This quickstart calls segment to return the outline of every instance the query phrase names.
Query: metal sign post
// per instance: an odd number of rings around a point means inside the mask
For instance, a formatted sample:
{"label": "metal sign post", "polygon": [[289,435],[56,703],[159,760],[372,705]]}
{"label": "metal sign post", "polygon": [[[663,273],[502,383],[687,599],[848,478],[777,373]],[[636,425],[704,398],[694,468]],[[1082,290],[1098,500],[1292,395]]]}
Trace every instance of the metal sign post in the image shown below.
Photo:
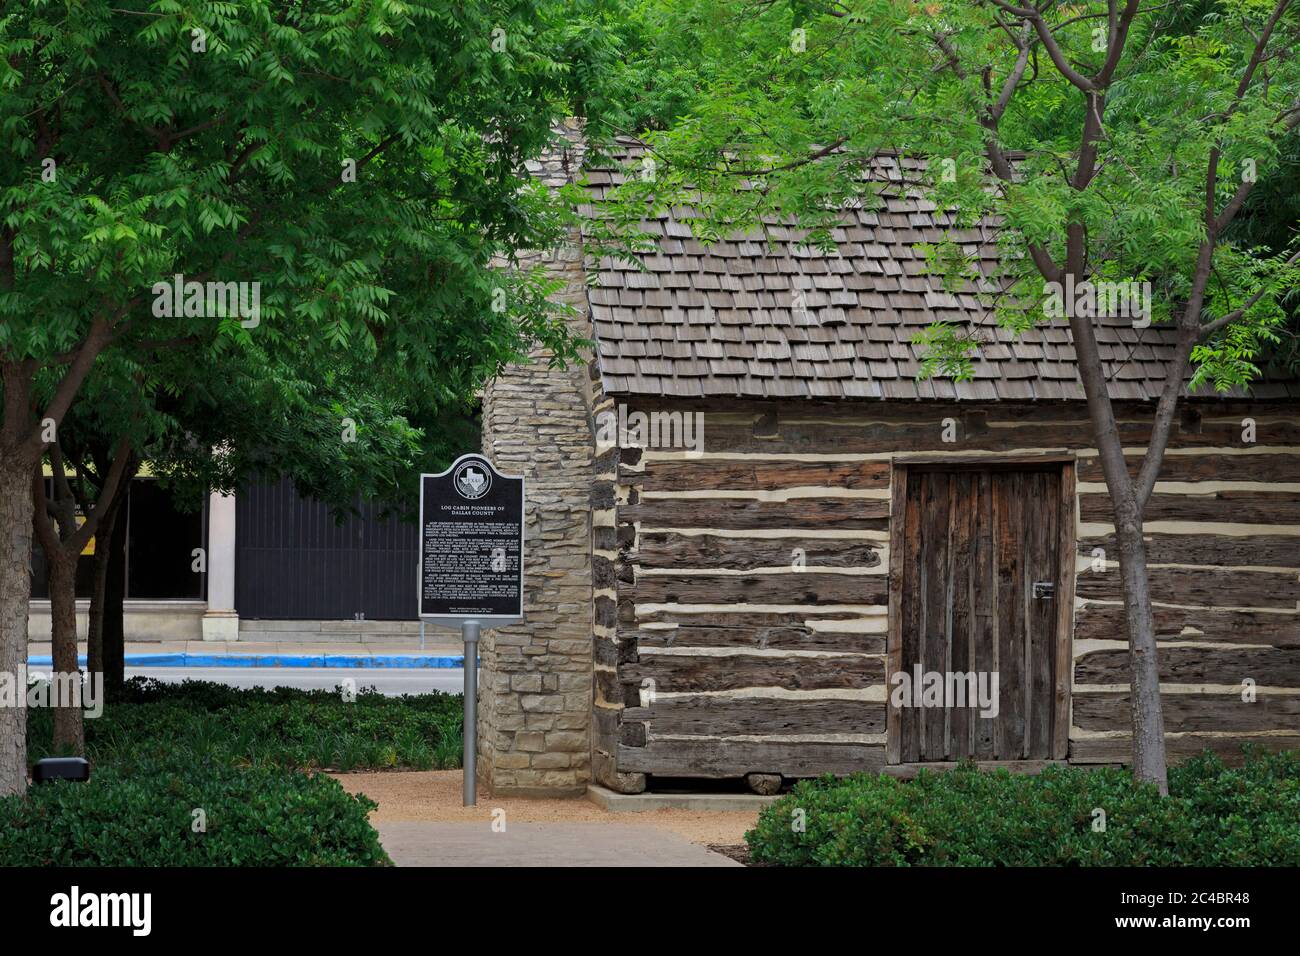
{"label": "metal sign post", "polygon": [[477,667],[478,646],[480,626],[478,621],[466,620],[461,625],[464,653],[463,791],[463,806],[472,806],[476,805],[476,759]]}
{"label": "metal sign post", "polygon": [[464,806],[474,806],[476,799],[476,739],[478,647],[481,627],[499,627],[523,621],[524,478],[501,474],[482,455],[470,454],[459,457],[448,470],[436,475],[421,475],[420,509],[421,539],[418,585],[420,621],[461,628],[464,650]]}

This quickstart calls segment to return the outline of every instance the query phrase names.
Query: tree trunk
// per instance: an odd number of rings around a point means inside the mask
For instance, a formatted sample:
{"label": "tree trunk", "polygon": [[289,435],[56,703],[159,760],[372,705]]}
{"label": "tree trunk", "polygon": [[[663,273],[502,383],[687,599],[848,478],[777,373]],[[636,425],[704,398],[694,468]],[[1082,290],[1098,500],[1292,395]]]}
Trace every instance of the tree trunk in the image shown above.
{"label": "tree trunk", "polygon": [[28,610],[31,582],[32,529],[31,464],[0,455],[0,704],[0,792],[0,796],[24,793],[27,780],[26,715],[26,663],[28,651]]}
{"label": "tree trunk", "polygon": [[109,506],[99,524],[95,538],[95,551],[93,559],[93,577],[92,592],[88,612],[87,647],[87,670],[93,679],[95,674],[104,674],[103,631],[111,548],[110,544],[119,510],[120,495]]}
{"label": "tree trunk", "polygon": [[75,580],[78,555],[65,553],[46,555],[49,571],[48,576],[51,607],[53,665],[51,677],[53,681],[62,683],[66,693],[76,693],[73,698],[51,699],[56,705],[53,711],[53,747],[58,754],[84,755],[84,730],[81,703],[81,673],[78,662]]}
{"label": "tree trunk", "polygon": [[128,527],[127,513],[123,507],[115,520],[111,536],[106,536],[106,549],[108,561],[101,635],[103,654],[104,691],[107,698],[119,700],[124,688],[124,606],[126,586],[126,547]]}
{"label": "tree trunk", "polygon": [[1133,773],[1136,780],[1156,783],[1162,796],[1168,794],[1166,753],[1157,657],[1157,646],[1149,586],[1146,554],[1141,522],[1134,506],[1117,506],[1115,510],[1119,559],[1130,652]]}
{"label": "tree trunk", "polygon": [[[1124,449],[1108,389],[1108,382],[1090,320],[1069,309],[1069,325],[1114,517],[1130,651],[1130,670],[1133,764],[1134,780],[1155,783],[1163,796],[1168,794],[1166,754],[1158,673],[1157,649],[1142,528],[1144,491],[1129,475]],[[1147,450],[1157,474],[1182,378],[1182,364],[1171,373],[1173,402],[1162,400],[1153,429],[1153,443]],[[1078,286],[1084,257],[1082,226],[1070,225],[1070,264],[1063,277]],[[1191,349],[1188,343],[1179,360],[1183,361]],[[1157,434],[1165,437],[1155,442]]]}

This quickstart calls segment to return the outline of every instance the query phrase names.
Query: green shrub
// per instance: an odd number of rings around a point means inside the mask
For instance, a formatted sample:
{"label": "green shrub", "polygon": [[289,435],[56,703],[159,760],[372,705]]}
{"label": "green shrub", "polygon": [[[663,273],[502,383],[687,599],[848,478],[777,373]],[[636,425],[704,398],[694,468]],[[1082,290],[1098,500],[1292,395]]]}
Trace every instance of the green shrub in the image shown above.
{"label": "green shrub", "polygon": [[[1170,770],[1170,796],[1162,800],[1153,786],[1135,784],[1127,770],[1050,767],[1037,776],[1015,775],[1003,770],[983,773],[968,765],[946,772],[924,771],[913,781],[864,774],[799,782],[791,792],[764,810],[747,839],[754,861],[780,865],[857,866],[899,865],[966,866],[1173,866],[1300,866],[1300,753],[1248,754],[1244,767],[1228,768],[1209,752]],[[1095,809],[1105,813],[1105,831],[1094,830]],[[796,825],[802,810],[803,830]]]}
{"label": "green shrub", "polygon": [[[389,862],[366,815],[377,806],[365,797],[352,797],[319,769],[459,767],[463,709],[461,696],[437,693],[393,698],[363,690],[350,702],[334,691],[240,689],[196,680],[173,684],[138,677],[127,682],[124,694],[106,703],[102,716],[85,721],[86,753],[94,768],[88,784],[56,783],[30,788],[26,797],[0,798],[0,865],[195,866],[377,865]],[[31,760],[50,755],[51,712],[47,709],[28,710],[28,747]],[[194,832],[194,810],[204,811],[205,831]]]}
{"label": "green shrub", "polygon": [[[125,696],[106,703],[102,716],[86,721],[86,755],[96,767],[182,756],[189,762],[237,760],[246,764],[345,770],[366,769],[449,769],[461,766],[462,696],[440,693],[393,697],[362,689],[351,703],[334,690],[240,689],[196,680],[173,684],[137,677],[127,682]],[[30,710],[28,724],[28,744],[31,760],[50,755],[51,711]]]}
{"label": "green shrub", "polygon": [[[87,783],[59,782],[32,787],[25,797],[0,798],[0,866],[370,866],[389,862],[366,815],[377,806],[365,797],[352,797],[332,778],[273,767],[240,768],[220,763],[197,764],[168,760],[98,768]],[[206,832],[194,832],[195,809],[204,813]]]}

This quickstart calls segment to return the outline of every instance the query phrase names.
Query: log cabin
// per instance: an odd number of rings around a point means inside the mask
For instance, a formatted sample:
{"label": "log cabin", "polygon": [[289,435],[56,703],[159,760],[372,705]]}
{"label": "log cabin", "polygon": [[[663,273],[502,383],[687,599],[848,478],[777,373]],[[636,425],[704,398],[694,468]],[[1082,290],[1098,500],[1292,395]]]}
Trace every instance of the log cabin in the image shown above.
{"label": "log cabin", "polygon": [[[801,244],[799,231],[779,225],[705,246],[675,214],[643,222],[656,247],[638,263],[590,258],[580,243],[535,257],[563,280],[578,332],[593,343],[586,362],[553,368],[542,355],[506,370],[485,390],[483,448],[501,470],[528,477],[527,621],[484,638],[479,748],[481,784],[492,790],[557,792],[594,784],[627,793],[681,781],[747,779],[760,792],[792,778],[873,770],[901,774],[967,759],[1029,771],[1049,763],[1124,764],[1130,756],[1129,659],[1111,509],[1067,326],[1050,322],[1017,336],[1000,327],[977,295],[944,290],[916,244],[953,238],[991,274],[997,254],[994,229],[959,229],[939,210],[900,186],[876,208],[847,211],[830,254]],[[1210,749],[1232,761],[1247,743],[1271,750],[1300,747],[1300,381],[1268,381],[1237,393],[1188,392],[1145,518],[1169,759]],[[1100,346],[1131,467],[1144,452],[1171,342],[1165,329],[1118,317],[1097,319]],[[968,327],[983,340],[970,381],[921,377],[916,333],[938,319]],[[571,129],[568,144],[534,170],[546,183],[584,182],[597,203],[622,175],[615,169],[582,169],[582,142]],[[898,182],[907,161],[882,156],[872,174]]]}

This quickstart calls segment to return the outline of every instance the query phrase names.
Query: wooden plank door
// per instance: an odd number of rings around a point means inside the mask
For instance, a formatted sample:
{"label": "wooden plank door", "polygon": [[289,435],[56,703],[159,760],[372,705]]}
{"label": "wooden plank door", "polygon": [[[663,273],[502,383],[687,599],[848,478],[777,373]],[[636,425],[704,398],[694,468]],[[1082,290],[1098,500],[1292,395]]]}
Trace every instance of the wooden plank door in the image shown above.
{"label": "wooden plank door", "polygon": [[[910,695],[896,696],[897,681],[890,681],[890,704],[899,730],[898,759],[905,763],[926,761],[1047,759],[1053,756],[1058,704],[1057,671],[1061,630],[1058,600],[1069,595],[1062,591],[1062,478],[1061,469],[964,468],[947,470],[908,467],[898,540],[901,547],[898,652],[891,662],[903,673]],[[922,681],[933,681],[938,674],[948,695],[957,686],[982,688],[987,696],[996,687],[997,716],[985,717],[975,695],[956,707],[951,695],[937,704],[923,695]],[[974,674],[975,685],[960,676]]]}

